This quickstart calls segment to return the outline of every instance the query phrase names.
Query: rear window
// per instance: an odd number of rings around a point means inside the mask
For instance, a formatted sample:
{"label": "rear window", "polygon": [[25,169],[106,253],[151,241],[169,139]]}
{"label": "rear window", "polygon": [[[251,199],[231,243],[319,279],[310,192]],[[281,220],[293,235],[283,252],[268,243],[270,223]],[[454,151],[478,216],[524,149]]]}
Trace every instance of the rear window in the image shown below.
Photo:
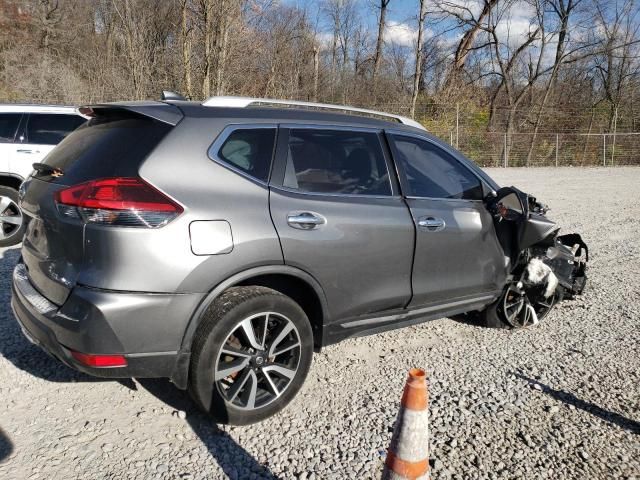
{"label": "rear window", "polygon": [[86,121],[84,118],[77,115],[59,114],[32,114],[29,115],[26,130],[26,138],[24,143],[42,145],[56,145],[62,141],[67,135]]}
{"label": "rear window", "polygon": [[10,143],[14,141],[15,136],[22,114],[18,113],[7,113],[3,114],[0,114],[0,143]]}
{"label": "rear window", "polygon": [[58,178],[42,178],[66,184],[73,184],[99,178],[119,176],[138,176],[138,170],[143,161],[169,131],[172,126],[144,117],[98,117],[83,125],[68,136],[45,158],[44,163],[63,172],[63,176]]}

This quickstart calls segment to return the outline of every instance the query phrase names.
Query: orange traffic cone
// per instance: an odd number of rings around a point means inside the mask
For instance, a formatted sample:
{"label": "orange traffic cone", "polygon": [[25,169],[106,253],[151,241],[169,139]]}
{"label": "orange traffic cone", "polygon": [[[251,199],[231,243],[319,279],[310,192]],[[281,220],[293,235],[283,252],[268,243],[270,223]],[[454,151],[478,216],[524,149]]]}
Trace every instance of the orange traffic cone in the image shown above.
{"label": "orange traffic cone", "polygon": [[428,428],[428,395],[425,370],[415,368],[410,370],[403,393],[400,410],[386,458],[385,466],[382,477],[383,480],[425,480],[429,479]]}

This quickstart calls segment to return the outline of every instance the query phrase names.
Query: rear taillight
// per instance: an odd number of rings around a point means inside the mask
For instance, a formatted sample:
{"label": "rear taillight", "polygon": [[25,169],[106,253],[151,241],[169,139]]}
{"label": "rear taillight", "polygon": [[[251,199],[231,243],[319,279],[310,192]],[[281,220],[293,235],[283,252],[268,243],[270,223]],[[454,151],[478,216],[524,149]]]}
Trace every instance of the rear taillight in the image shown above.
{"label": "rear taillight", "polygon": [[59,190],[55,195],[56,205],[59,213],[64,217],[80,219],[87,223],[132,227],[156,228],[164,225],[183,212],[182,207],[156,189],[139,178],[127,178],[120,177],[95,180]]}

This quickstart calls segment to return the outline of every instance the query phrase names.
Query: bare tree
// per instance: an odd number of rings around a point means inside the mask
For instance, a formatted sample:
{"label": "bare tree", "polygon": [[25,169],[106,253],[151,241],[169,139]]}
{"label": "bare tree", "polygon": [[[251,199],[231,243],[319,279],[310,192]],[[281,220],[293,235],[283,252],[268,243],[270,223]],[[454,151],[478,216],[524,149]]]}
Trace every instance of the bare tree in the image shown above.
{"label": "bare tree", "polygon": [[633,79],[637,79],[640,67],[637,61],[637,55],[632,49],[638,42],[638,33],[640,26],[637,22],[638,13],[633,0],[626,0],[621,3],[616,3],[610,18],[600,3],[595,2],[595,7],[597,14],[597,25],[601,27],[602,35],[598,51],[594,58],[595,69],[603,88],[604,97],[609,102],[609,111],[608,132],[613,129],[616,113],[624,97],[623,93],[626,87]]}
{"label": "bare tree", "polygon": [[451,2],[447,0],[441,0],[436,3],[436,7],[439,13],[451,17],[455,19],[459,28],[466,29],[457,45],[446,81],[445,85],[445,89],[456,83],[465,66],[469,54],[475,49],[481,49],[490,45],[486,42],[480,46],[475,46],[475,42],[479,33],[487,30],[487,20],[493,8],[498,4],[498,0],[483,0],[481,12],[477,15],[467,6],[458,2]]}
{"label": "bare tree", "polygon": [[545,0],[543,7],[550,7],[553,13],[557,16],[558,24],[556,36],[556,49],[553,63],[546,86],[535,118],[534,127],[526,159],[526,164],[530,164],[542,121],[543,113],[555,85],[556,80],[565,59],[565,54],[570,32],[569,27],[571,16],[583,0]]}

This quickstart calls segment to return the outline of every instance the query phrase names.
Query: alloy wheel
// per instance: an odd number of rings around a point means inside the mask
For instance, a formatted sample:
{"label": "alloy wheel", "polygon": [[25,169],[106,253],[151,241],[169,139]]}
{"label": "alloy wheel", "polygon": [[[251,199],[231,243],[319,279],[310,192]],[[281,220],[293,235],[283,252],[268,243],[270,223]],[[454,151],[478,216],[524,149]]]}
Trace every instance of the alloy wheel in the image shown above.
{"label": "alloy wheel", "polygon": [[300,361],[301,351],[300,335],[293,322],[283,315],[273,312],[263,312],[244,319],[235,326],[224,342],[217,357],[214,373],[214,382],[225,401],[239,409],[252,410],[264,407],[279,398],[289,386],[296,376]]}
{"label": "alloy wheel", "polygon": [[17,234],[20,230],[23,222],[23,218],[22,213],[16,202],[7,196],[0,196],[0,240],[5,240],[10,238]]}
{"label": "alloy wheel", "polygon": [[523,328],[537,323],[543,319],[551,310],[556,303],[557,297],[556,293],[547,298],[543,297],[539,287],[534,287],[524,290],[515,285],[510,285],[505,293],[503,297],[502,308],[505,320],[514,328]]}

